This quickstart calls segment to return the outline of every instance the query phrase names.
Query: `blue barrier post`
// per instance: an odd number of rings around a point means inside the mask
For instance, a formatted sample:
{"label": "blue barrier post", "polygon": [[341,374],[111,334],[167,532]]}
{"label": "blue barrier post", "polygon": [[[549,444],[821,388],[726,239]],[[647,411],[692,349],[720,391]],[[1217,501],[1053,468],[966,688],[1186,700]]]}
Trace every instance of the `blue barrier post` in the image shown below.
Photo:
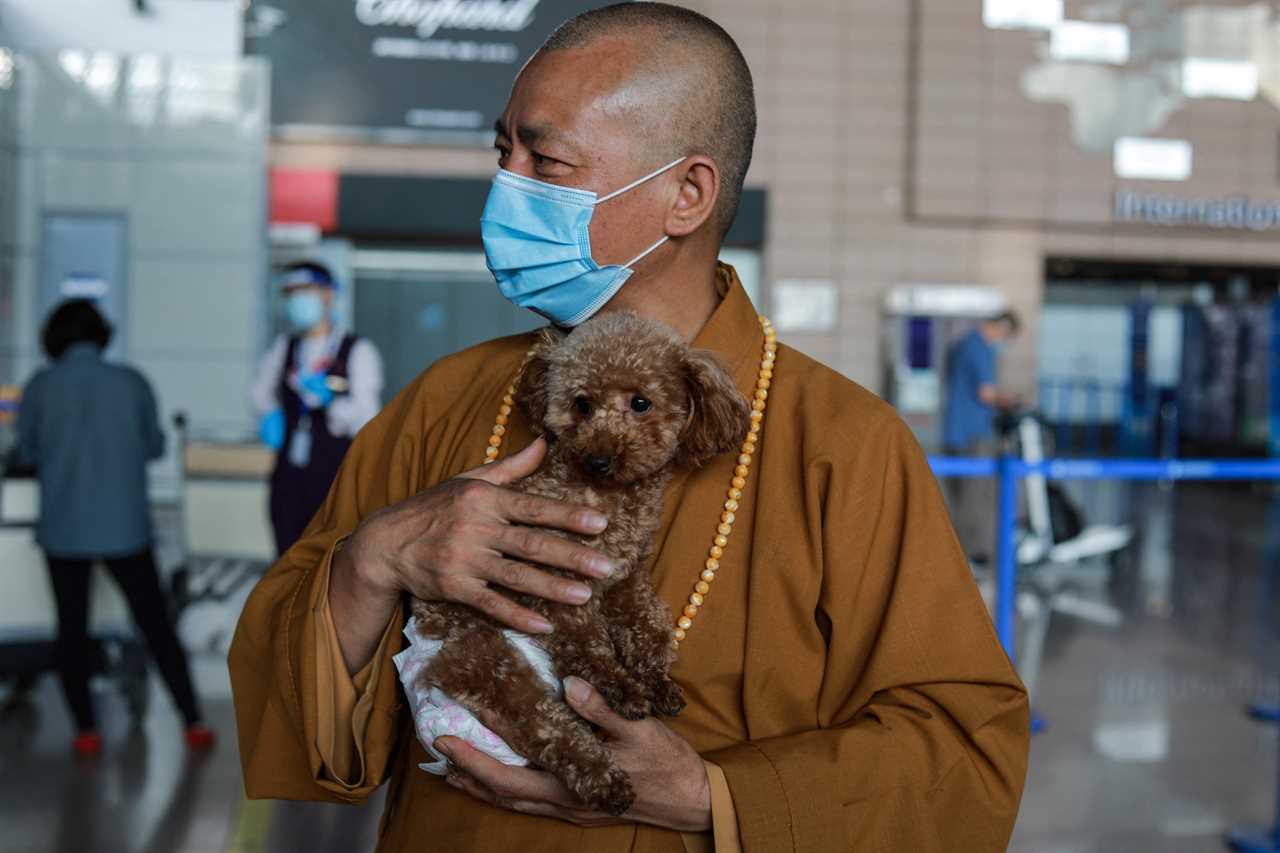
{"label": "blue barrier post", "polygon": [[[1280,853],[1280,773],[1277,777],[1276,819],[1271,829],[1249,829],[1243,828],[1232,830],[1227,837],[1227,843],[1230,849],[1239,853]],[[1265,722],[1280,723],[1280,707],[1257,704],[1250,708],[1251,716]]]}
{"label": "blue barrier post", "polygon": [[1101,424],[1102,420],[1101,401],[1101,385],[1097,381],[1089,380],[1084,383],[1085,397],[1085,455],[1096,456],[1100,454],[1101,446]]}
{"label": "blue barrier post", "polygon": [[1269,449],[1272,456],[1280,456],[1280,297],[1271,302],[1271,317],[1268,371],[1270,397],[1269,402]]}
{"label": "blue barrier post", "polygon": [[1003,456],[999,458],[930,456],[929,462],[935,477],[996,478],[997,482],[997,577],[994,621],[1000,641],[1011,659],[1015,658],[1014,637],[1014,611],[1016,572],[1014,537],[1017,479],[1022,475],[1017,467],[1023,463],[1013,457]]}
{"label": "blue barrier post", "polygon": [[[1275,816],[1271,829],[1236,828],[1227,835],[1227,845],[1237,853],[1280,853],[1280,761],[1277,765]],[[1280,549],[1280,528],[1276,525],[1280,517],[1280,502],[1273,502],[1268,518],[1268,532],[1266,550],[1269,568],[1263,594],[1260,598],[1261,616],[1266,621],[1274,601],[1276,573],[1280,566],[1277,562],[1277,553]],[[1249,705],[1248,714],[1258,722],[1280,724],[1280,704],[1259,701]],[[1260,640],[1264,645],[1275,640],[1269,634],[1264,634]]]}
{"label": "blue barrier post", "polygon": [[1064,379],[1059,386],[1058,409],[1058,416],[1055,440],[1057,452],[1064,453],[1072,449],[1072,438],[1073,422],[1071,417],[1072,385],[1071,381]]}
{"label": "blue barrier post", "polygon": [[1167,390],[1161,392],[1159,414],[1159,429],[1163,441],[1159,454],[1162,459],[1171,459],[1177,456],[1179,445],[1179,430],[1178,407],[1175,388],[1171,391]]}
{"label": "blue barrier post", "polygon": [[1011,661],[1016,661],[1015,638],[1016,558],[1014,536],[1016,513],[1017,480],[1019,475],[1015,468],[1015,458],[1002,454],[997,463],[998,490],[997,509],[997,562],[995,616],[997,634]]}

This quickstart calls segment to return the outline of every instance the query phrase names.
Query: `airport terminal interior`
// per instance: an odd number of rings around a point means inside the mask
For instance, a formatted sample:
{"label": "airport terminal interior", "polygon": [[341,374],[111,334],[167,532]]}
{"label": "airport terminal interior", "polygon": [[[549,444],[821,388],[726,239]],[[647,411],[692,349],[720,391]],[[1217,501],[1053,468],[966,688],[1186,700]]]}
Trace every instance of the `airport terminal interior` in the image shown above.
{"label": "airport terminal interior", "polygon": [[[719,255],[784,345],[821,362],[891,404],[929,458],[996,634],[1031,697],[1030,762],[1009,850],[1018,853],[1280,852],[1280,5],[1267,0],[686,0],[734,38],[752,72],[759,125],[741,199]],[[246,798],[227,655],[249,594],[315,512],[352,436],[436,361],[482,342],[548,325],[498,287],[480,214],[492,209],[496,128],[516,75],[560,22],[606,4],[575,0],[0,0],[0,852],[5,853],[320,853],[375,850],[387,786],[357,805]],[[71,402],[50,416],[50,381],[36,393],[33,376],[96,351],[144,380],[121,390],[150,400],[146,475],[111,491],[110,508],[47,518],[53,462],[24,459],[21,424],[78,417]],[[133,618],[105,560],[88,571],[91,728],[73,713],[59,684],[59,613],[48,542],[111,522],[135,491],[159,580],[151,627],[185,651],[202,718],[189,715],[146,650],[154,634]],[[112,328],[60,344],[50,331],[72,301]],[[127,453],[119,425],[99,428],[105,458]],[[317,497],[302,511],[280,502],[287,488]]]}

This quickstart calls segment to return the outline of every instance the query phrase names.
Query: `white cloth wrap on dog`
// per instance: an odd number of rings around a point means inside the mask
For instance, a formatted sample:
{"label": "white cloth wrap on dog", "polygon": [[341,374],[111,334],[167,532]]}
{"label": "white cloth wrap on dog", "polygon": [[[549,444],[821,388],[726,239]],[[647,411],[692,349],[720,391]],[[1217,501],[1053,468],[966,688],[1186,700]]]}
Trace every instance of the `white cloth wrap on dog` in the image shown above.
{"label": "white cloth wrap on dog", "polygon": [[[421,637],[415,629],[416,621],[412,616],[403,631],[411,645],[393,657],[412,712],[419,741],[435,761],[418,765],[425,771],[438,775],[446,774],[448,760],[433,747],[435,739],[444,736],[452,736],[460,738],[487,755],[508,766],[527,766],[528,760],[512,751],[504,741],[481,723],[471,712],[436,687],[423,688],[417,679],[422,670],[441,650],[443,643],[438,639]],[[504,630],[503,635],[523,656],[537,673],[557,695],[561,695],[562,687],[554,671],[548,654],[527,635],[513,630]]]}

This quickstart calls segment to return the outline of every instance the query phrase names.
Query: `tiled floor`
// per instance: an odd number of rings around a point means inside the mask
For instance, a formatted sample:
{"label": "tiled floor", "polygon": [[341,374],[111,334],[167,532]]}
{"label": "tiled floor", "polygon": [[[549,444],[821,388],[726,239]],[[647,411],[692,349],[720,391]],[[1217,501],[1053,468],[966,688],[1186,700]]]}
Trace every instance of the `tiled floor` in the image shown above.
{"label": "tiled floor", "polygon": [[[214,659],[198,663],[196,675],[203,694],[223,696],[206,700],[206,713],[222,739],[211,753],[191,755],[182,744],[180,723],[158,681],[153,680],[152,709],[142,727],[133,726],[123,701],[109,688],[98,693],[106,742],[102,757],[92,761],[74,760],[68,748],[69,731],[55,682],[48,678],[36,692],[32,706],[8,712],[0,726],[0,850],[6,853],[271,853],[349,853],[372,850],[382,796],[361,808],[305,803],[244,802],[225,669]],[[47,714],[37,713],[34,705],[51,709]]]}
{"label": "tiled floor", "polygon": [[1252,699],[1280,697],[1280,503],[1263,491],[1243,487],[1185,486],[1169,492],[1154,486],[1135,489],[1126,504],[1143,522],[1133,564],[1081,594],[1102,596],[1125,612],[1125,622],[1113,630],[1054,615],[1036,706],[1048,726],[1033,742],[1032,763],[1021,816],[1011,849],[1019,853],[1199,853],[1226,849],[1221,840],[1226,829],[1241,822],[1270,823],[1276,803],[1277,729],[1249,721],[1243,710]]}
{"label": "tiled floor", "polygon": [[[1111,603],[1126,615],[1120,627],[1102,628],[1061,613],[1053,615],[1036,705],[1048,728],[1034,740],[1030,780],[1011,850],[1017,853],[1207,853],[1224,850],[1221,834],[1235,822],[1269,822],[1275,802],[1277,730],[1248,721],[1241,711],[1257,695],[1280,695],[1280,500],[1248,487],[1096,488],[1079,496],[1093,514],[1139,519],[1142,534],[1131,559],[1111,571],[1083,571],[1073,589],[1080,600]],[[11,711],[0,722],[0,852],[221,853],[361,851],[371,849],[380,802],[360,808],[294,803],[243,803],[225,669],[213,655],[197,663],[197,679],[222,742],[212,754],[192,758],[180,745],[180,731],[167,699],[154,682],[152,710],[142,728],[131,728],[124,703],[108,689],[100,694],[108,746],[101,760],[78,764],[67,755],[68,724],[53,679],[42,681],[30,704]]]}

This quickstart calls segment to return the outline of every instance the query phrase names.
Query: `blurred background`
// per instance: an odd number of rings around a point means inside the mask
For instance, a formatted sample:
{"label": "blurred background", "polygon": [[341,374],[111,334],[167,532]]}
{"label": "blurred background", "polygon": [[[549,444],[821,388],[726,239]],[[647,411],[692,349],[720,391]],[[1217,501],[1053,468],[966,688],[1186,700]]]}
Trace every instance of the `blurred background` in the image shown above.
{"label": "blurred background", "polygon": [[[1017,477],[1019,496],[1000,520],[992,488],[977,525],[1008,531],[1004,551],[968,542],[977,578],[994,609],[1000,553],[1008,555],[1010,643],[1038,714],[1030,777],[1012,850],[1039,853],[1223,850],[1236,824],[1273,825],[1277,798],[1276,704],[1280,697],[1280,503],[1274,486],[1280,431],[1280,2],[1270,0],[696,0],[737,39],[754,73],[761,126],[745,195],[723,255],[787,342],[885,397],[908,419],[950,490],[949,401],[964,393],[962,345],[979,339],[1005,414],[981,452],[1071,463]],[[287,325],[290,264],[319,262],[332,274],[330,318],[373,344],[380,358],[383,403],[439,356],[539,323],[502,300],[485,267],[477,221],[495,168],[491,129],[519,67],[560,20],[602,3],[566,0],[0,0],[0,453],[12,456],[0,494],[0,850],[223,851],[371,849],[380,802],[360,808],[243,801],[224,656],[237,613],[276,551],[267,506],[273,456],[248,392]],[[75,731],[51,672],[57,620],[42,555],[32,537],[39,499],[32,471],[13,455],[26,382],[46,363],[40,329],[51,309],[69,298],[90,299],[116,330],[105,357],[137,367],[153,388],[167,441],[147,486],[160,582],[218,746],[192,754],[113,584],[95,576],[90,613],[100,659],[92,685],[105,747],[92,763],[67,748]]]}

